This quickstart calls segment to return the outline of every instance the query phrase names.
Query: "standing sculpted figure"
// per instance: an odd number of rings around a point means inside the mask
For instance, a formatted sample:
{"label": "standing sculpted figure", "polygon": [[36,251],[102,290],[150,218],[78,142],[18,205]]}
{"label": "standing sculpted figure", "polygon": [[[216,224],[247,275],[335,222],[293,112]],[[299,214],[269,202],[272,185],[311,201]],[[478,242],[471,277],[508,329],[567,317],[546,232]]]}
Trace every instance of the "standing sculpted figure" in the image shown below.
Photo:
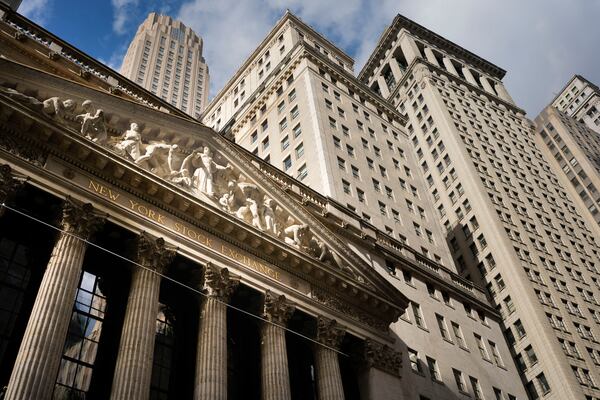
{"label": "standing sculpted figure", "polygon": [[205,146],[202,152],[196,151],[186,158],[183,163],[182,169],[186,169],[190,174],[193,168],[194,171],[192,177],[192,183],[197,191],[201,192],[209,196],[215,196],[215,182],[216,174],[220,171],[230,170],[233,168],[230,165],[224,166],[218,164],[214,161],[210,148]]}

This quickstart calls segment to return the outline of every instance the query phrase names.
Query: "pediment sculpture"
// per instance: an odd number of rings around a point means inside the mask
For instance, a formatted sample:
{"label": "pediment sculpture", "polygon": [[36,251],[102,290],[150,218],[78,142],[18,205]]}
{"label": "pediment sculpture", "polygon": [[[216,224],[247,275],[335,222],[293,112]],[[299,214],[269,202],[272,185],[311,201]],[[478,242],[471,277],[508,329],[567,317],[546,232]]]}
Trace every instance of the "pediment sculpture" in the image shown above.
{"label": "pediment sculpture", "polygon": [[110,128],[103,110],[94,106],[91,100],[85,100],[79,106],[74,100],[55,97],[42,100],[10,88],[0,86],[0,93],[12,98],[28,107],[41,112],[57,122],[75,129],[80,135],[131,161],[146,170],[165,180],[177,185],[198,197],[215,205],[260,231],[277,238],[320,261],[336,268],[356,279],[362,280],[347,265],[340,256],[312,233],[310,227],[295,218],[237,168],[228,163],[220,153],[215,154],[207,142],[193,148],[186,148],[179,145],[145,138],[138,123],[131,122],[129,128],[121,134],[115,134],[115,130]]}

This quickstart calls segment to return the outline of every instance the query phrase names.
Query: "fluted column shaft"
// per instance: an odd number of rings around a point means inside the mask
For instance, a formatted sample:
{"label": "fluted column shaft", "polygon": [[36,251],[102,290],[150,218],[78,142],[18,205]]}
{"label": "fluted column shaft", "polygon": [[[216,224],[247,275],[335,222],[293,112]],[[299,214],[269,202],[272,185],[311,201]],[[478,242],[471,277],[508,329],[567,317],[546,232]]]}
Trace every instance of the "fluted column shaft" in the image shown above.
{"label": "fluted column shaft", "polygon": [[10,400],[37,399],[42,400],[51,398],[61,359],[66,335],[71,317],[75,297],[80,277],[87,244],[76,236],[86,239],[100,226],[101,220],[92,214],[92,206],[88,204],[82,206],[68,199],[63,209],[62,226],[64,230],[54,247],[40,286],[20,347],[9,382],[5,399]]}
{"label": "fluted column shaft", "polygon": [[209,297],[203,302],[201,316],[202,320],[198,339],[199,343],[199,348],[197,360],[197,370],[195,386],[195,399],[200,400],[227,400],[227,326],[226,305],[214,297]]}
{"label": "fluted column shaft", "polygon": [[319,396],[319,400],[344,400],[344,394],[339,364],[338,355],[334,350],[320,346],[318,346],[315,353],[315,360],[317,385]]}
{"label": "fluted column shaft", "polygon": [[205,279],[205,289],[207,296],[201,307],[201,314],[198,338],[194,395],[194,400],[227,400],[227,308],[226,304],[239,281],[239,277],[232,277],[226,268],[220,269],[210,264],[206,266]]}
{"label": "fluted column shaft", "polygon": [[261,331],[261,369],[262,400],[291,400],[291,393],[285,333],[284,327],[296,308],[289,303],[283,295],[276,296],[267,290],[265,297],[264,317],[268,322],[264,322]]}
{"label": "fluted column shaft", "polygon": [[111,395],[111,400],[147,400],[150,396],[150,391],[153,363],[154,348],[156,333],[156,321],[159,305],[159,296],[161,277],[156,272],[162,272],[171,259],[174,253],[170,250],[165,249],[163,239],[154,239],[144,233],[139,239],[137,261],[146,268],[135,266],[133,270],[130,290],[115,370]]}
{"label": "fluted column shaft", "polygon": [[324,317],[319,317],[317,323],[317,341],[323,345],[316,345],[315,352],[315,365],[316,369],[317,385],[319,400],[344,400],[344,393],[337,351],[345,334],[345,329],[335,321]]}

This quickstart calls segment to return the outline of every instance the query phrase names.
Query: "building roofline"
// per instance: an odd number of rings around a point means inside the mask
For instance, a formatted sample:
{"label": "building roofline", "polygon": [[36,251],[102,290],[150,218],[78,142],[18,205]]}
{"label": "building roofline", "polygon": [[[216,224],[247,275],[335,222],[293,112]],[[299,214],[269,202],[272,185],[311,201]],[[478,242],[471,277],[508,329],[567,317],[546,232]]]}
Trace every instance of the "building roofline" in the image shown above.
{"label": "building roofline", "polygon": [[579,79],[585,82],[594,89],[599,92],[600,92],[600,88],[596,85],[581,75],[577,74],[574,74],[569,80],[562,88],[554,97],[548,105],[552,105],[565,91],[568,87],[575,79]]}
{"label": "building roofline", "polygon": [[[171,114],[190,119],[194,118],[122,75],[116,71],[37,24],[26,17],[12,10],[4,3],[0,1],[0,20],[8,24],[13,23],[18,28],[27,30],[31,34],[33,39],[49,47],[54,44],[62,48],[60,50],[74,57],[72,59],[66,58],[83,69],[90,69],[95,71],[97,76],[101,77],[111,85],[110,78],[123,86],[151,104],[155,104],[159,107],[166,109]],[[135,100],[135,95],[131,97]]]}
{"label": "building roofline", "polygon": [[391,24],[384,30],[379,39],[374,50],[357,77],[362,80],[368,77],[377,66],[376,62],[385,55],[387,49],[386,45],[390,40],[400,29],[405,28],[409,31],[414,33],[418,36],[450,48],[454,52],[462,55],[465,60],[470,62],[479,67],[484,71],[501,80],[507,72],[505,70],[449,40],[400,14],[397,14]]}
{"label": "building roofline", "polygon": [[210,102],[203,111],[203,117],[209,114],[208,110],[210,110],[228,91],[228,90],[247,68],[251,63],[261,52],[265,46],[275,35],[287,21],[291,21],[305,28],[312,34],[335,49],[348,61],[354,65],[354,59],[345,52],[299,18],[288,9],[269,32],[265,37],[245,60],[214,98]]}

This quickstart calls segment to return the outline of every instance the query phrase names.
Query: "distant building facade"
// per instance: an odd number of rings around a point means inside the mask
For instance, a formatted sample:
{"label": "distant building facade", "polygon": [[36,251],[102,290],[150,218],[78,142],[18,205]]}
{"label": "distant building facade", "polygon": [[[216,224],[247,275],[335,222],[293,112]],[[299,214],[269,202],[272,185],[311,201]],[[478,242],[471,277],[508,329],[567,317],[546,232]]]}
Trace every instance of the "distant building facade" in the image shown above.
{"label": "distant building facade", "polygon": [[575,75],[565,86],[550,104],[551,106],[576,120],[585,124],[588,128],[600,133],[600,90],[597,85],[589,81],[581,75]]}
{"label": "distant building facade", "polygon": [[199,118],[208,101],[209,83],[209,70],[203,55],[203,40],[190,28],[168,16],[151,13],[141,25],[129,46],[121,67],[121,73],[133,81],[195,118]]}

